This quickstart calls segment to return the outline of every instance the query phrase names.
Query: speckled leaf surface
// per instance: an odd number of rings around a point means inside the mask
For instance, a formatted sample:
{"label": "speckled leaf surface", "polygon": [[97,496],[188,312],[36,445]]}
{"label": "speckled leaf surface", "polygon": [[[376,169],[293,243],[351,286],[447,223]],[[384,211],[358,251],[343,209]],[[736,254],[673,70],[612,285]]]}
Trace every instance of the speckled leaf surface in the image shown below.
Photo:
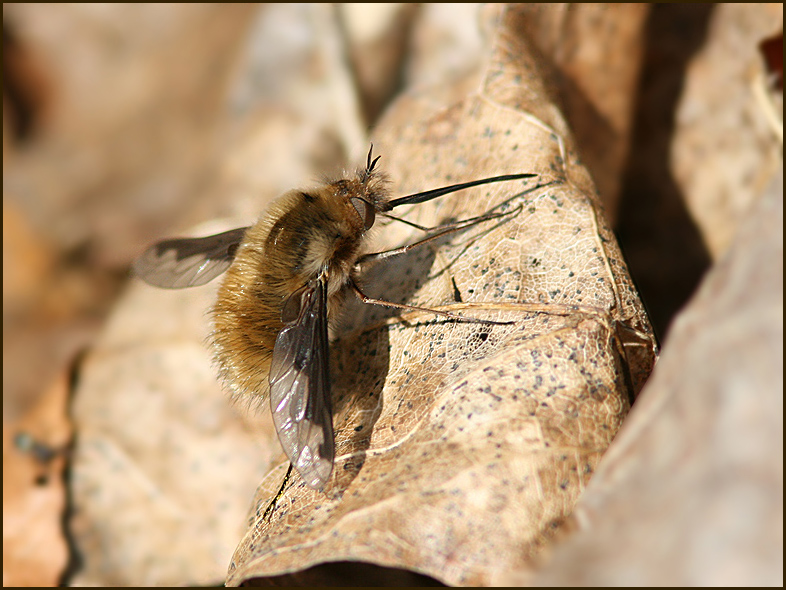
{"label": "speckled leaf surface", "polygon": [[[397,195],[493,175],[532,172],[538,178],[484,186],[412,207],[405,218],[427,226],[473,217],[498,206],[507,216],[474,226],[369,268],[362,283],[370,295],[512,324],[493,326],[443,321],[428,313],[395,313],[351,301],[337,329],[331,352],[336,458],[334,473],[323,494],[309,489],[295,476],[267,519],[262,515],[281,484],[286,464],[271,472],[258,488],[247,531],[233,558],[226,583],[236,585],[253,578],[279,575],[327,562],[360,561],[419,572],[451,585],[489,585],[513,568],[523,568],[565,521],[652,367],[656,352],[651,330],[587,172],[577,160],[567,126],[551,99],[541,66],[516,31],[516,14],[503,13],[489,56],[474,85],[458,84],[456,93],[442,87],[438,100],[426,90],[399,98],[377,127],[373,140]],[[418,240],[419,234],[390,223],[379,232],[376,248],[383,249]]]}

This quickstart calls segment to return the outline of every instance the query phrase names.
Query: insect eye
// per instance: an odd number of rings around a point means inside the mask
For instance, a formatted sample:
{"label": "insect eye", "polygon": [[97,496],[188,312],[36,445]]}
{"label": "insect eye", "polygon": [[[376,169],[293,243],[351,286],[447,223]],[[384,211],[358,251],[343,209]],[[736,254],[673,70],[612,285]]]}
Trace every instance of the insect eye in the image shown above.
{"label": "insect eye", "polygon": [[350,201],[360,216],[364,221],[364,230],[368,230],[373,226],[375,219],[375,212],[373,206],[359,198],[351,198]]}

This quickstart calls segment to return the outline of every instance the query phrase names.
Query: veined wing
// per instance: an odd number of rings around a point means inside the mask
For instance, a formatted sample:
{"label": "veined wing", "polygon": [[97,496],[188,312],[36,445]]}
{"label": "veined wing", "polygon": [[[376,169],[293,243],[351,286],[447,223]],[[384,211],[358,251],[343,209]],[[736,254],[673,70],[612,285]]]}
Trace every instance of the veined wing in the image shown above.
{"label": "veined wing", "polygon": [[161,288],[182,288],[203,285],[222,273],[231,265],[237,250],[248,228],[244,227],[201,238],[178,238],[161,241],[148,248],[133,264],[133,271],[147,283]]}
{"label": "veined wing", "polygon": [[269,377],[272,415],[279,439],[287,456],[308,486],[314,489],[322,489],[332,473],[334,454],[334,442],[328,366],[327,281],[323,275],[292,295],[284,306],[286,319],[292,318],[278,335],[274,348]]}

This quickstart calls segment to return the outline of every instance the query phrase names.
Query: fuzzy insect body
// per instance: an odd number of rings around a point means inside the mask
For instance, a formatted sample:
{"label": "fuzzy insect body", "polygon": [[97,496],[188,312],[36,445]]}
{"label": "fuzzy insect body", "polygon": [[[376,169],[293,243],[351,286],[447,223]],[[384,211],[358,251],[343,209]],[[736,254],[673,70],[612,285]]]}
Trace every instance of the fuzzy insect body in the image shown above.
{"label": "fuzzy insect body", "polygon": [[[379,157],[372,160],[370,151],[366,165],[352,178],[341,179],[311,190],[291,190],[275,200],[255,225],[207,237],[166,240],[149,248],[135,263],[134,270],[144,280],[156,286],[174,288],[204,284],[222,272],[227,271],[212,312],[214,326],[211,336],[216,363],[223,380],[235,395],[270,396],[271,409],[278,437],[291,463],[310,488],[322,489],[332,473],[334,450],[328,354],[328,319],[337,312],[343,298],[353,290],[365,302],[409,309],[423,309],[366,298],[357,286],[358,261],[366,257],[393,255],[401,251],[364,255],[367,235],[378,215],[384,215],[398,205],[421,203],[458,190],[482,184],[528,178],[534,174],[518,174],[493,177],[427,191],[390,200],[387,178],[375,168]],[[462,320],[461,316],[430,310],[438,314]],[[500,217],[496,214],[476,219]]]}
{"label": "fuzzy insect body", "polygon": [[[309,486],[321,487],[330,476],[334,453],[327,352],[327,317],[333,317],[344,296],[375,211],[382,211],[388,200],[384,177],[373,171],[365,170],[352,180],[340,180],[311,191],[292,190],[278,198],[263,217],[248,230],[222,285],[212,312],[214,327],[211,337],[220,375],[236,395],[271,395],[271,408],[277,430],[290,460]],[[319,395],[290,395],[291,390],[319,390]]]}

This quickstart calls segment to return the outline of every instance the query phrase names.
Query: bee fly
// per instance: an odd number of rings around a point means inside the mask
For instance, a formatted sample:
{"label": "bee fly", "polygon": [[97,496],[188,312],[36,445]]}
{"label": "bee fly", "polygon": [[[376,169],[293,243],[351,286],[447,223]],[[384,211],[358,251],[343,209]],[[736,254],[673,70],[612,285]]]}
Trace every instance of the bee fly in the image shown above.
{"label": "bee fly", "polygon": [[[165,288],[180,288],[203,285],[227,270],[212,312],[214,327],[211,338],[220,376],[235,394],[264,397],[269,392],[273,420],[281,444],[289,460],[310,488],[321,490],[333,472],[334,442],[328,358],[328,319],[336,313],[343,297],[351,291],[364,302],[409,310],[425,311],[456,320],[493,324],[500,323],[366,297],[356,283],[361,263],[393,256],[441,236],[508,213],[492,213],[435,228],[425,228],[387,214],[398,206],[422,203],[453,192],[484,184],[530,178],[536,174],[515,174],[486,178],[390,199],[387,177],[375,168],[379,158],[372,159],[370,149],[365,166],[354,177],[337,180],[310,191],[292,190],[277,198],[255,224],[206,237],[164,240],[150,247],[132,265],[137,275],[149,284]],[[433,232],[419,242],[384,252],[362,254],[366,238],[378,215]]]}

